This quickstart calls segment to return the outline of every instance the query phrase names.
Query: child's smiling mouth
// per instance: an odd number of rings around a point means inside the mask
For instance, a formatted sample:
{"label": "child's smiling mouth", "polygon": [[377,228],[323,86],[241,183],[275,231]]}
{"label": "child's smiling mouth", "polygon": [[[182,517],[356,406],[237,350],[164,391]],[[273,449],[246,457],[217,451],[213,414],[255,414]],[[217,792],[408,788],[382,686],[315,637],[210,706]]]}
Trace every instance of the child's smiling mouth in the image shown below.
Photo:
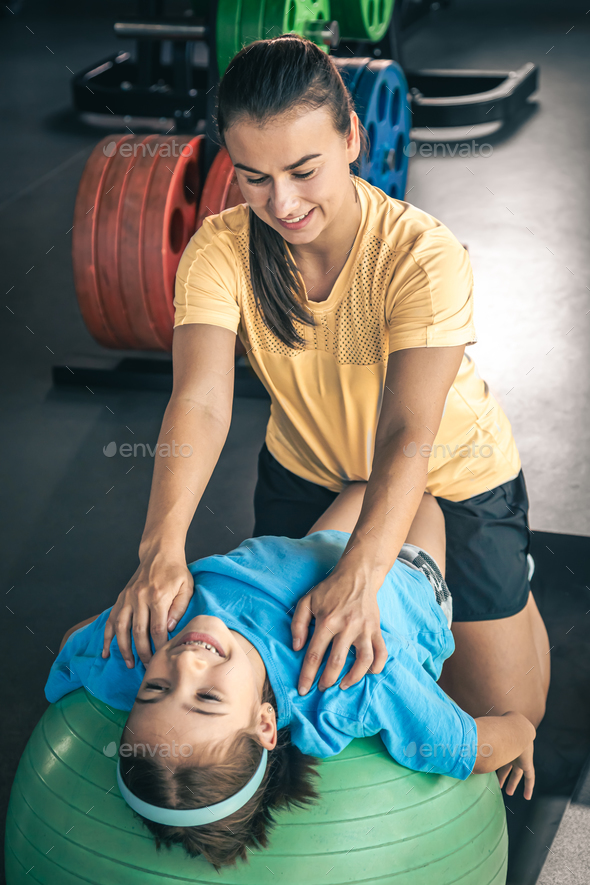
{"label": "child's smiling mouth", "polygon": [[224,650],[218,641],[209,634],[197,632],[189,632],[177,638],[172,647],[175,648],[184,645],[196,645],[205,649],[223,658],[227,657]]}

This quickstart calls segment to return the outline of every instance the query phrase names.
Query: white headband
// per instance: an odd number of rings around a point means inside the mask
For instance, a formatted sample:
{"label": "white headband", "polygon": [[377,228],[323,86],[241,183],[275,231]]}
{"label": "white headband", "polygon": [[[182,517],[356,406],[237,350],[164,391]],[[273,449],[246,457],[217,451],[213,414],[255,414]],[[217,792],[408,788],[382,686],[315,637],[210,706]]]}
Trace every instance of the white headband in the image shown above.
{"label": "white headband", "polygon": [[142,800],[129,790],[123,781],[120,768],[120,758],[117,765],[117,783],[122,796],[129,806],[143,817],[157,823],[169,825],[186,827],[203,825],[217,821],[230,815],[243,806],[255,793],[263,778],[267,765],[268,753],[267,749],[263,748],[261,759],[257,769],[250,781],[236,793],[224,800],[213,805],[190,809],[172,809],[150,804]]}

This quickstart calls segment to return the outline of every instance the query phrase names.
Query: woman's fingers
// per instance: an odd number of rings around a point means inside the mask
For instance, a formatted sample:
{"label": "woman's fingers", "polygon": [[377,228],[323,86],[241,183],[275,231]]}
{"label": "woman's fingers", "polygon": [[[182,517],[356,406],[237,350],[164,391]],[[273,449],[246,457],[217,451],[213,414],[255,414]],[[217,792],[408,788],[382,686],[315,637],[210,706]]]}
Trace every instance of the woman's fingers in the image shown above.
{"label": "woman's fingers", "polygon": [[344,690],[361,680],[368,672],[372,675],[380,673],[383,669],[388,658],[388,651],[380,631],[378,634],[374,634],[371,640],[364,646],[367,650],[363,656],[363,652],[359,653],[359,643],[355,641],[356,655],[356,661],[340,682],[340,688]]}
{"label": "woman's fingers", "polygon": [[313,683],[323,659],[328,646],[333,637],[331,631],[316,622],[314,633],[307,650],[301,671],[298,686],[299,693],[303,695],[306,694]]}
{"label": "woman's fingers", "polygon": [[103,645],[102,655],[103,659],[109,657],[110,653],[110,645],[115,634],[114,621],[114,607],[105,625]]}
{"label": "woman's fingers", "polygon": [[[355,656],[356,660],[350,669],[343,677],[340,684],[340,688],[345,689],[361,680],[372,667],[374,660],[374,649],[371,637],[362,635],[356,637],[353,643],[356,652]],[[341,648],[341,652],[335,662],[335,666],[331,668],[330,663],[335,652],[339,647],[340,643],[334,643],[332,652],[320,681],[327,686],[332,685],[337,679],[345,662],[349,647],[343,640]],[[339,639],[345,635],[340,634]]]}
{"label": "woman's fingers", "polygon": [[183,583],[181,589],[174,599],[167,614],[167,622],[165,626],[168,632],[172,632],[175,628],[182,617],[185,613],[193,593],[194,585],[192,575],[189,571],[190,583]]}
{"label": "woman's fingers", "polygon": [[[136,650],[138,655],[144,666],[147,666],[152,656],[152,651],[149,639],[150,609],[147,605],[138,603],[133,611],[131,628]],[[131,657],[134,663],[132,652]]]}
{"label": "woman's fingers", "polygon": [[115,621],[116,636],[120,652],[125,662],[129,668],[133,667],[135,663],[132,651],[130,631],[133,611],[130,605],[121,607]]}
{"label": "woman's fingers", "polygon": [[377,674],[381,673],[387,662],[389,654],[386,644],[381,633],[381,630],[379,626],[377,633],[373,635],[374,661],[371,670],[372,674]]}
{"label": "woman's fingers", "polygon": [[310,606],[311,592],[307,592],[298,602],[291,623],[291,628],[293,640],[293,650],[299,650],[304,646],[307,639],[308,631],[311,620],[314,616]]}

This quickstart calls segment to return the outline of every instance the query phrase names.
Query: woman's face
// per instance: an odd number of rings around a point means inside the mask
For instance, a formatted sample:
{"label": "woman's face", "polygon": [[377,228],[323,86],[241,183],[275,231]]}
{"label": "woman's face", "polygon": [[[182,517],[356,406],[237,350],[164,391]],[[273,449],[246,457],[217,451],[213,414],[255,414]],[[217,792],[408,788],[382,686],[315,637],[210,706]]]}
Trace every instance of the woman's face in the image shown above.
{"label": "woman's face", "polygon": [[[252,727],[268,750],[273,749],[277,738],[276,719],[268,704],[262,704],[261,697],[266,671],[259,653],[245,637],[229,629],[220,618],[200,614],[191,620],[177,636],[170,640],[152,656],[128,720],[125,735],[127,746],[137,744],[150,745],[147,750],[128,750],[127,755],[145,754],[164,758],[168,766],[190,759],[194,745],[198,745],[201,761],[207,746],[215,747],[221,742],[232,737],[239,729]],[[214,648],[208,648],[201,642],[206,642]]]}
{"label": "woman's face", "polygon": [[[238,122],[226,131],[225,140],[244,199],[259,218],[277,230],[288,242],[298,246],[314,241],[332,225],[337,230],[346,220],[342,214],[355,200],[355,193],[350,181],[349,164],[357,159],[360,149],[358,115],[352,113],[350,135],[345,140],[337,133],[327,110],[323,107],[311,111],[301,110],[276,118],[263,126],[251,121]],[[278,219],[295,218],[311,211],[309,219],[301,229],[294,229],[281,224]]]}

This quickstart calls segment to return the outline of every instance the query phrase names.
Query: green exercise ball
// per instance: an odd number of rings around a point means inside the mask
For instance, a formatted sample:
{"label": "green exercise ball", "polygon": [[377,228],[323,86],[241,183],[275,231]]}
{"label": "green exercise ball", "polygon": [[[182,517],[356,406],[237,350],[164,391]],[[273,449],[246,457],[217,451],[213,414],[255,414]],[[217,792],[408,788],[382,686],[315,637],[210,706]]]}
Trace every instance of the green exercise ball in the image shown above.
{"label": "green exercise ball", "polygon": [[401,766],[390,757],[378,736],[353,740],[341,754],[322,761],[318,781],[321,803],[303,809],[279,812],[268,850],[248,852],[249,861],[216,871],[203,857],[189,858],[180,845],[158,853],[151,835],[122,799],[116,784],[116,749],[127,713],[110,709],[80,688],[49,708],[38,723],[20,762],[11,793],[6,832],[6,885],[72,885],[85,882],[94,885],[181,885],[185,883],[216,883],[220,885],[340,885],[357,882],[366,885],[504,885],[506,878],[508,843],[504,803],[495,774],[471,775],[465,782],[438,775],[418,773]]}

